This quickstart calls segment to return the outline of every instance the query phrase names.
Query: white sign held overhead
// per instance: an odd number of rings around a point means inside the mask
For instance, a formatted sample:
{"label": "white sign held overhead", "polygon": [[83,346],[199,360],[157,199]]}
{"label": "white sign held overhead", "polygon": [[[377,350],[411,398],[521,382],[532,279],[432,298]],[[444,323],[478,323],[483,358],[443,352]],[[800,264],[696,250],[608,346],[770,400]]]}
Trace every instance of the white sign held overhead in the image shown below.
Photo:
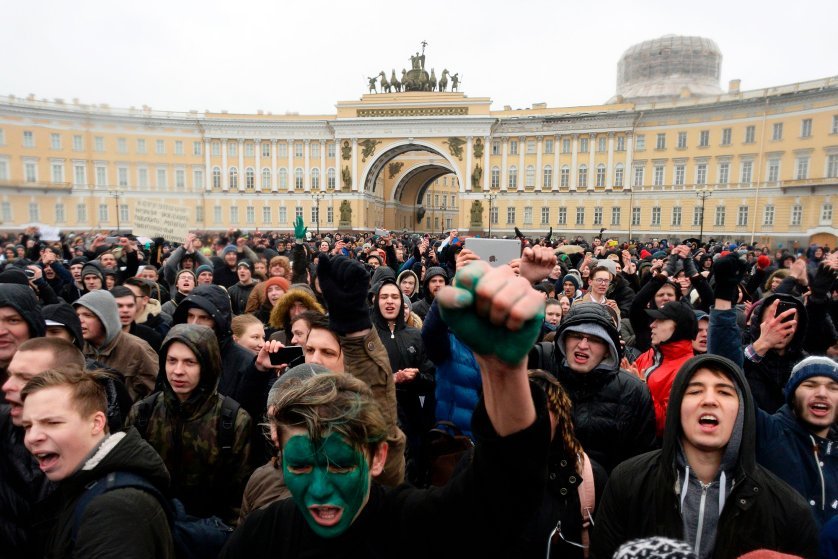
{"label": "white sign held overhead", "polygon": [[181,242],[189,232],[188,225],[191,221],[188,208],[173,205],[149,200],[138,200],[134,208],[133,233],[138,236],[153,237],[162,237],[168,241]]}

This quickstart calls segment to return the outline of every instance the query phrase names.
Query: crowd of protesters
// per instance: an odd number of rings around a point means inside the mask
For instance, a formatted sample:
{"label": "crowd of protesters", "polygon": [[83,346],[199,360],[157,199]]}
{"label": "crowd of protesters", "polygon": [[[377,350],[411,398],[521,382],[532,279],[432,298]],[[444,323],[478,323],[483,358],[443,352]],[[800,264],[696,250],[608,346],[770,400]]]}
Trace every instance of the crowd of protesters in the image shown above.
{"label": "crowd of protesters", "polygon": [[[522,247],[520,258],[494,267],[479,259],[456,229],[437,235],[378,233],[312,235],[298,217],[293,234],[273,232],[192,233],[178,242],[125,235],[71,234],[46,242],[34,228],[8,238],[0,262],[0,557],[414,557],[445,556],[534,557],[742,557],[750,552],[838,558],[838,250],[823,246],[777,248],[722,241],[596,238],[515,235]],[[432,435],[442,430],[469,443],[440,481]],[[184,526],[198,535],[199,543],[184,543]]]}

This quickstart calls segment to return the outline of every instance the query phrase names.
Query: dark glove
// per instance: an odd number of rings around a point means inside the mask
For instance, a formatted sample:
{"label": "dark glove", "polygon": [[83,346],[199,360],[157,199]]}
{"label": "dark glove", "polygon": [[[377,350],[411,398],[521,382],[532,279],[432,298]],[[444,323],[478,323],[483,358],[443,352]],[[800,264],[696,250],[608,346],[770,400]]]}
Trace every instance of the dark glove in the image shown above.
{"label": "dark glove", "polygon": [[339,335],[345,335],[372,327],[366,298],[369,284],[369,274],[363,264],[359,261],[350,259],[341,255],[329,257],[321,256],[318,260],[317,275],[321,290],[328,306],[330,329]]}
{"label": "dark glove", "polygon": [[688,257],[683,259],[683,264],[685,275],[689,278],[695,277],[698,273],[695,263],[695,261],[692,257]]}
{"label": "dark glove", "polygon": [[747,269],[747,264],[744,260],[739,258],[735,253],[733,253],[720,257],[712,265],[714,281],[715,279],[714,294],[715,298],[729,301],[734,305],[738,300],[738,287],[743,279]]}
{"label": "dark glove", "polygon": [[521,232],[517,227],[514,227],[514,231],[517,238],[524,240],[524,236]]}
{"label": "dark glove", "polygon": [[817,270],[813,279],[810,285],[811,293],[810,298],[822,302],[826,302],[828,293],[836,277],[836,273],[828,266],[820,265]]}
{"label": "dark glove", "polygon": [[672,253],[668,258],[666,263],[664,267],[664,271],[668,274],[669,277],[674,278],[678,270],[679,266],[679,262],[680,258],[678,254]]}
{"label": "dark glove", "polygon": [[553,230],[552,225],[549,229],[549,232],[545,240],[548,242],[550,242],[553,232]]}

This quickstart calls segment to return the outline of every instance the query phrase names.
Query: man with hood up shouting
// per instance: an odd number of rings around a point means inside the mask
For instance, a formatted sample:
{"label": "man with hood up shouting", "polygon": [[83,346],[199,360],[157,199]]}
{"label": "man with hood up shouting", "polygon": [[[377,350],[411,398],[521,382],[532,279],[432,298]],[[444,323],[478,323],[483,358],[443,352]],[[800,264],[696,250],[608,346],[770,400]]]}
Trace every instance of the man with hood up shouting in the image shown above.
{"label": "man with hood up shouting", "polygon": [[437,266],[433,266],[426,269],[422,283],[422,298],[412,304],[411,310],[419,316],[424,321],[437,292],[448,283],[448,275],[442,267]]}
{"label": "man with hood up shouting", "polygon": [[818,535],[814,520],[805,502],[794,490],[755,462],[755,417],[754,404],[741,369],[729,359],[714,355],[693,357],[681,368],[672,387],[662,448],[626,461],[613,471],[600,504],[592,539],[591,558],[609,558],[622,543],[639,537],[662,536],[682,539],[690,544],[699,558],[736,558],[752,550],[767,549],[805,557],[816,557],[818,553]]}

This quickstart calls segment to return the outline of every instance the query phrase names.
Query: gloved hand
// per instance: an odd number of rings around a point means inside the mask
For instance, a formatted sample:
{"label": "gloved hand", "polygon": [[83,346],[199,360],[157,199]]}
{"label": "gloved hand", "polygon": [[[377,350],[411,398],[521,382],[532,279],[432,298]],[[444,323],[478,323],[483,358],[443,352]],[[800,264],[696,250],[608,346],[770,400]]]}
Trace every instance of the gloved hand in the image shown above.
{"label": "gloved hand", "polygon": [[294,226],[294,232],[295,240],[297,244],[302,244],[305,238],[307,229],[301,216],[298,216],[295,221]]}
{"label": "gloved hand", "polygon": [[696,269],[695,260],[690,256],[688,256],[683,259],[683,264],[684,270],[686,277],[691,278],[698,274],[697,267]]}
{"label": "gloved hand", "polygon": [[680,258],[677,253],[673,252],[668,258],[664,267],[664,271],[666,272],[669,277],[674,277],[678,271]]}
{"label": "gloved hand", "polygon": [[525,358],[537,339],[543,322],[544,312],[543,296],[533,289],[525,278],[515,276],[511,268],[507,266],[492,268],[485,262],[479,261],[470,264],[457,272],[453,286],[446,287],[438,293],[437,298],[442,318],[456,335],[478,355],[494,355],[506,363],[515,365]]}
{"label": "gloved hand", "polygon": [[524,236],[522,232],[515,226],[514,229],[515,234],[518,238],[523,240],[524,238]]}
{"label": "gloved hand", "polygon": [[717,259],[713,264],[713,276],[715,281],[714,292],[715,298],[729,301],[733,304],[736,304],[738,300],[738,287],[743,279],[748,267],[746,261],[738,257],[737,253],[730,253]]}
{"label": "gloved hand", "polygon": [[836,271],[827,264],[822,263],[818,268],[810,285],[811,293],[810,300],[815,300],[819,302],[826,302],[828,293],[836,277]]}
{"label": "gloved hand", "polygon": [[345,335],[372,327],[366,300],[369,281],[369,275],[362,262],[339,255],[328,257],[324,255],[318,258],[317,275],[320,287],[328,307],[330,329],[339,335]]}

